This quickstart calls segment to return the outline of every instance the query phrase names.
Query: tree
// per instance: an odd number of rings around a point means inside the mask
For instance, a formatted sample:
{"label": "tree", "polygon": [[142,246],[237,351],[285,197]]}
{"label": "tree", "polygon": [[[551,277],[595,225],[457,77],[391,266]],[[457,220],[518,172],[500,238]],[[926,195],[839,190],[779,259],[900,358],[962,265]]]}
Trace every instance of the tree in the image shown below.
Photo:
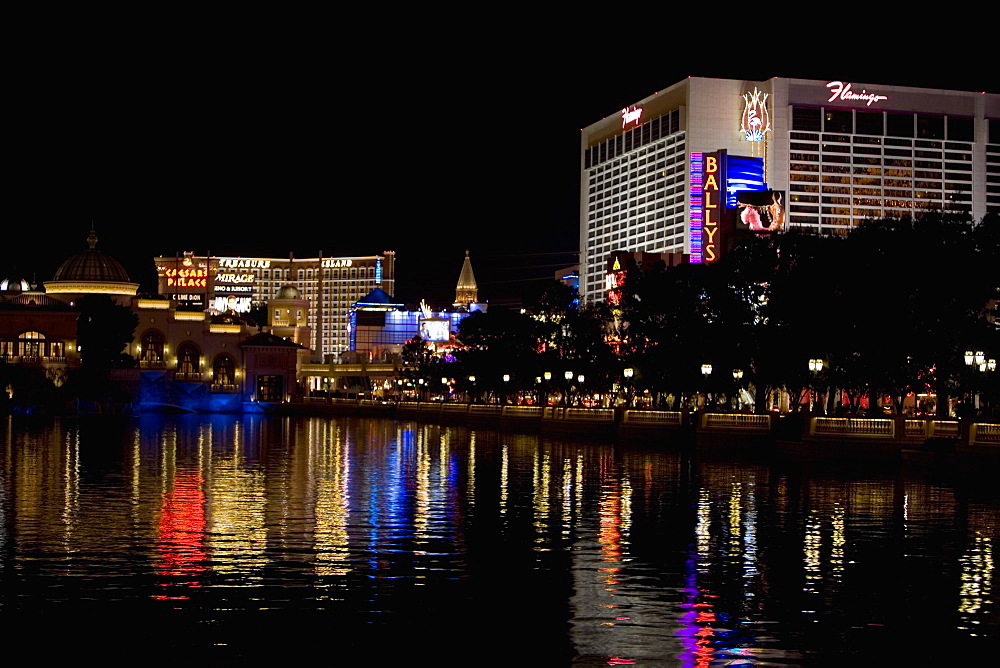
{"label": "tree", "polygon": [[80,314],[77,323],[77,340],[80,353],[82,370],[86,379],[90,382],[102,382],[107,381],[112,368],[129,368],[135,365],[135,359],[125,351],[134,339],[135,330],[138,325],[138,316],[127,307],[118,305],[107,295],[88,295],[76,301]]}

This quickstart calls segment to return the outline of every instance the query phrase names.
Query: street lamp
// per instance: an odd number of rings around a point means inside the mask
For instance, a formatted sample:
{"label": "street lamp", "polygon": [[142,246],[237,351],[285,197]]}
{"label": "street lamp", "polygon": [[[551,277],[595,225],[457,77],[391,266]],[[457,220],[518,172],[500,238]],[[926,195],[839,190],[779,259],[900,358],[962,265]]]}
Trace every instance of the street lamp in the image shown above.
{"label": "street lamp", "polygon": [[744,373],[742,369],[734,369],[732,373],[733,378],[736,384],[736,394],[734,398],[734,406],[736,410],[741,410],[741,398],[740,394],[741,390],[741,383]]}
{"label": "street lamp", "polygon": [[[709,377],[713,371],[713,365],[706,363],[701,365],[701,371],[707,383]],[[705,409],[707,410],[708,406],[708,402],[711,400],[711,396],[709,392],[706,392],[706,402]]]}
{"label": "street lamp", "polygon": [[813,382],[810,387],[809,406],[810,413],[812,412],[816,390],[815,389],[815,382],[817,374],[824,369],[824,360],[820,358],[810,358],[808,365],[809,370],[812,376]]}
{"label": "street lamp", "polygon": [[[964,357],[965,363],[969,366],[975,368],[984,373],[988,370],[993,372],[996,368],[996,362],[995,358],[991,358],[987,359],[985,353],[980,350],[966,350]],[[973,406],[978,411],[980,407],[980,397],[978,392],[973,392]]]}

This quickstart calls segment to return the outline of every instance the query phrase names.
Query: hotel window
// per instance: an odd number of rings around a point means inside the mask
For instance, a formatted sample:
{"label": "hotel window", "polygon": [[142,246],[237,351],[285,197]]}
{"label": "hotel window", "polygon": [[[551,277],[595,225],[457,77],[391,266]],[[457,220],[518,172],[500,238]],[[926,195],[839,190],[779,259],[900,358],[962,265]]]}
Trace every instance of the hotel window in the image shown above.
{"label": "hotel window", "polygon": [[257,401],[281,401],[282,397],[281,392],[284,385],[284,378],[280,376],[259,376],[257,379]]}
{"label": "hotel window", "polygon": [[947,139],[954,141],[975,141],[974,123],[974,119],[968,118],[948,117],[947,122]]}
{"label": "hotel window", "polygon": [[225,355],[220,355],[215,360],[213,366],[213,384],[223,386],[235,386],[235,362],[232,357]]}
{"label": "hotel window", "polygon": [[198,374],[200,369],[199,358],[199,350],[192,344],[182,344],[177,352],[178,362],[177,372],[181,374]]}
{"label": "hotel window", "polygon": [[858,111],[855,115],[856,132],[859,134],[876,135],[884,135],[884,118],[882,112],[866,112]]}
{"label": "hotel window", "polygon": [[824,132],[849,133],[853,133],[853,114],[851,111],[835,110],[826,110],[824,116]]}
{"label": "hotel window", "polygon": [[18,338],[18,354],[23,357],[41,357],[45,338],[44,334],[36,331],[27,331],[20,334]]}
{"label": "hotel window", "polygon": [[917,137],[925,139],[944,139],[944,118],[939,116],[921,115],[917,116]]}
{"label": "hotel window", "polygon": [[140,360],[143,362],[162,362],[164,358],[165,339],[161,333],[155,330],[149,330],[142,336],[140,347]]}
{"label": "hotel window", "polygon": [[895,137],[908,137],[912,138],[914,134],[913,114],[902,114],[888,113],[886,116],[886,134]]}
{"label": "hotel window", "polygon": [[792,129],[800,131],[821,131],[821,110],[817,108],[813,108],[793,107],[793,111]]}

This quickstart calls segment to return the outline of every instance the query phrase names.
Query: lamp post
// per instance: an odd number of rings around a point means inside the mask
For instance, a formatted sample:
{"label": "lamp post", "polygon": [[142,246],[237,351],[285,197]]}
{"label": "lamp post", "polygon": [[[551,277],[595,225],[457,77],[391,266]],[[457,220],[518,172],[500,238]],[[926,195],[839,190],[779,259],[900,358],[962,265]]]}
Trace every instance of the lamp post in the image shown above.
{"label": "lamp post", "polygon": [[740,393],[742,388],[741,383],[744,373],[742,369],[734,369],[732,373],[736,388],[736,394],[734,400],[734,406],[736,410],[741,410],[741,398]]}
{"label": "lamp post", "polygon": [[625,391],[625,403],[626,407],[631,407],[631,401],[632,403],[631,394],[632,379],[634,376],[634,368],[630,367],[623,368],[623,383]]}
{"label": "lamp post", "polygon": [[809,411],[812,412],[814,407],[815,383],[819,373],[823,370],[825,364],[823,359],[819,358],[811,358],[808,363],[808,367],[810,372],[812,381],[810,385],[809,407]]}
{"label": "lamp post", "polygon": [[[706,363],[701,365],[701,372],[705,380],[707,387],[708,380],[712,373],[713,369],[711,364]],[[710,392],[706,391],[705,395],[706,395],[705,408],[707,411],[708,405],[711,399],[711,395]]]}
{"label": "lamp post", "polygon": [[[987,371],[994,371],[996,368],[996,358],[987,358],[984,352],[980,350],[966,350],[964,357],[966,365],[978,370],[981,374]],[[980,409],[980,395],[978,391],[973,391],[973,406],[977,413]]]}

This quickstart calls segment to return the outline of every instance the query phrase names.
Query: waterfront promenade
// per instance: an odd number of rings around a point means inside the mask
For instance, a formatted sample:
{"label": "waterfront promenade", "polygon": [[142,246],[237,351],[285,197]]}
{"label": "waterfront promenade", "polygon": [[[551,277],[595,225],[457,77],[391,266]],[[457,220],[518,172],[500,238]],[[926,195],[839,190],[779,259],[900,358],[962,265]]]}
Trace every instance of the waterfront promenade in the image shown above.
{"label": "waterfront promenade", "polygon": [[597,408],[460,403],[456,402],[396,402],[321,397],[303,399],[288,406],[290,412],[302,415],[336,415],[381,416],[474,427],[631,440],[662,440],[683,441],[685,436],[699,446],[754,447],[812,456],[855,455],[892,458],[905,453],[956,454],[1000,457],[1000,423],[975,419],[932,419],[890,415],[880,418],[858,417],[831,417],[801,413],[740,413],[673,411],[620,408]]}

